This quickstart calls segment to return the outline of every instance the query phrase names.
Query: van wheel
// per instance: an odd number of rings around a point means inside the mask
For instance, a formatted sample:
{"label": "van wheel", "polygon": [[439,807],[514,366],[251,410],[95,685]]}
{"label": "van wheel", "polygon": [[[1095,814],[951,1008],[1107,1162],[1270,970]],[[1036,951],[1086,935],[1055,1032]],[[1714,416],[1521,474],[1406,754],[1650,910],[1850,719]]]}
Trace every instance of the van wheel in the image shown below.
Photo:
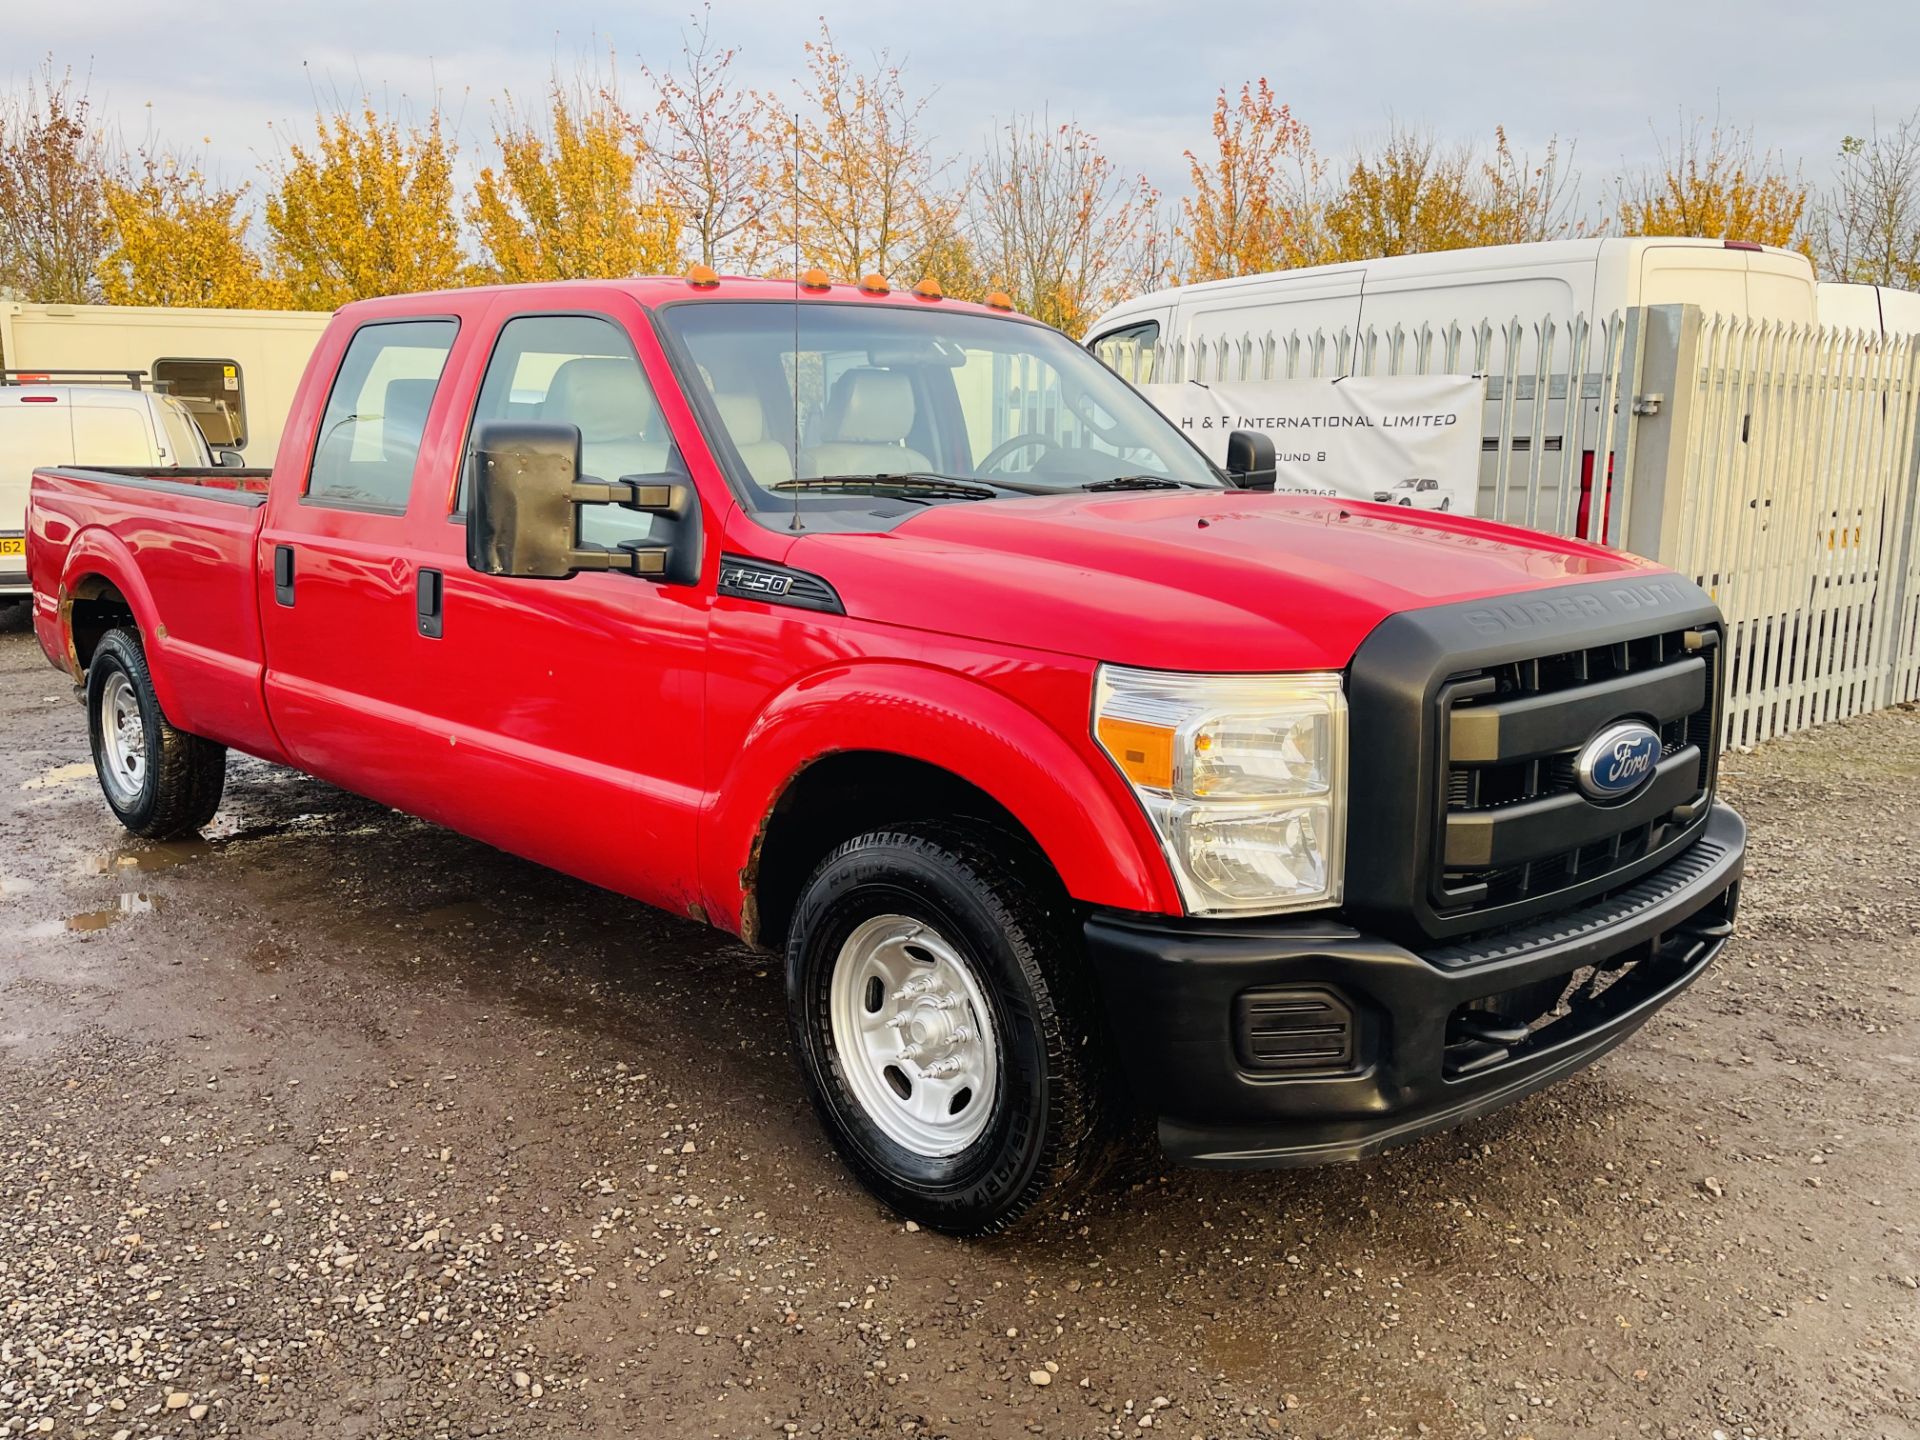
{"label": "van wheel", "polygon": [[1034,1209],[1057,1206],[1093,1179],[1108,1155],[1110,1082],[1097,1050],[1096,1020],[1066,899],[1015,839],[986,827],[930,823],[859,836],[834,850],[813,874],[798,902],[787,946],[787,1004],[803,1078],[835,1148],[865,1185],[900,1214],[932,1229],[969,1236],[1003,1231]]}
{"label": "van wheel", "polygon": [[143,837],[163,840],[199,830],[215,815],[224,789],[226,748],[173,727],[159,705],[138,633],[119,627],[101,637],[87,671],[86,692],[91,750],[102,790],[111,809],[126,828]]}

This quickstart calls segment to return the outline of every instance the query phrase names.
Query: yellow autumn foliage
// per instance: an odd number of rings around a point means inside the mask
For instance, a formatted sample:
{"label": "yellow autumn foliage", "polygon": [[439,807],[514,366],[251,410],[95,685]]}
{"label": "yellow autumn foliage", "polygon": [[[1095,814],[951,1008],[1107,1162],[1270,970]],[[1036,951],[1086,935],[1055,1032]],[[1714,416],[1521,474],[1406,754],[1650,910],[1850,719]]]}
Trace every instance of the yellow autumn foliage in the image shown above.
{"label": "yellow autumn foliage", "polygon": [[109,304],[230,308],[276,308],[288,304],[286,288],[265,275],[260,258],[247,241],[251,218],[240,209],[248,187],[222,187],[176,156],[146,156],[140,172],[106,180],[104,190],[112,245],[98,268],[102,297]]}
{"label": "yellow autumn foliage", "polygon": [[313,148],[292,144],[277,167],[275,187],[266,199],[265,214],[271,260],[297,306],[329,309],[354,299],[451,287],[467,280],[453,198],[454,148],[436,108],[425,125],[401,126],[364,103],[360,112],[317,117]]}
{"label": "yellow autumn foliage", "polygon": [[495,132],[498,162],[481,170],[467,213],[484,257],[483,272],[490,279],[511,283],[574,278],[606,278],[675,272],[680,268],[682,222],[678,212],[662,200],[640,193],[640,157],[631,123],[608,94],[580,101],[557,83],[551,89],[546,131],[515,116],[510,99]]}
{"label": "yellow autumn foliage", "polygon": [[1675,146],[1663,147],[1661,168],[1622,181],[1616,218],[1623,234],[1714,238],[1807,249],[1801,226],[1809,200],[1809,186],[1784,170],[1771,153],[1756,155],[1749,133],[1717,124],[1703,135],[1697,125]]}

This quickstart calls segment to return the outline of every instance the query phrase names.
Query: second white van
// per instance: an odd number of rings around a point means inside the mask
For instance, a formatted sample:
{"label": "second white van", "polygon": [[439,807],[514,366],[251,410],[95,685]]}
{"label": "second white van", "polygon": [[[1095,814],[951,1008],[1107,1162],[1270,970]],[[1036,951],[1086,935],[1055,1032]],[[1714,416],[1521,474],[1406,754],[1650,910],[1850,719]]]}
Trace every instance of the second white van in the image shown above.
{"label": "second white van", "polygon": [[30,375],[0,376],[0,604],[30,595],[26,571],[24,527],[29,485],[33,469],[53,465],[161,467],[209,467],[215,460],[189,411],[178,399],[143,389],[105,388],[100,384],[47,384]]}

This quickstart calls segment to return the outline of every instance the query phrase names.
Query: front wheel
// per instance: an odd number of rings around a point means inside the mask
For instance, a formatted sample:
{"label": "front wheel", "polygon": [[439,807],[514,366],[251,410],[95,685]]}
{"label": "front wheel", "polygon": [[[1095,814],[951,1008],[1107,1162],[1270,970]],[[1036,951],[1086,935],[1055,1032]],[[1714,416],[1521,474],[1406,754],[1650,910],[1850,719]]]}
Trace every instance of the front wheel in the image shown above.
{"label": "front wheel", "polygon": [[789,1015],[809,1095],[840,1155],[869,1189],[906,1218],[947,1233],[984,1234],[1005,1230],[1034,1208],[1058,1205],[1090,1180],[1108,1151],[1108,1078],[1100,1061],[1077,940],[1063,894],[1018,841],[991,829],[929,824],[857,837],[836,849],[816,870],[797,905],[786,954]]}
{"label": "front wheel", "polygon": [[97,774],[108,805],[126,828],[146,838],[166,839],[197,831],[214,816],[224,789],[226,748],[174,727],[161,709],[137,632],[120,627],[102,637],[87,669],[86,692],[91,748]]}

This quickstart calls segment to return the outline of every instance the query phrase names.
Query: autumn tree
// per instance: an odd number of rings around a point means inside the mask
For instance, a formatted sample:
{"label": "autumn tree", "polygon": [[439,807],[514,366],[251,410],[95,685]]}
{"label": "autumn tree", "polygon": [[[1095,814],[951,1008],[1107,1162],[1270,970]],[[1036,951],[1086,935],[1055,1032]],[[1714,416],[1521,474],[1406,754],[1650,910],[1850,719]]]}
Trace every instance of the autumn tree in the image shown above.
{"label": "autumn tree", "polygon": [[313,146],[290,145],[273,169],[274,185],[264,204],[271,259],[296,305],[330,309],[355,298],[450,287],[466,278],[453,199],[454,145],[446,136],[437,105],[425,123],[405,125],[377,114],[370,99],[358,111],[316,116]]}
{"label": "autumn tree", "polygon": [[1325,223],[1335,259],[1369,258],[1451,249],[1479,243],[1474,185],[1477,175],[1471,150],[1464,146],[1444,146],[1430,134],[1395,127],[1376,154],[1356,154],[1337,196],[1326,206]]}
{"label": "autumn tree", "polygon": [[651,113],[632,127],[643,167],[660,199],[679,213],[693,257],[709,267],[752,269],[763,256],[767,243],[760,219],[765,204],[761,188],[772,167],[767,159],[762,97],[734,81],[732,69],[737,51],[712,43],[710,4],[690,32],[683,32],[679,66],[662,72],[642,66],[642,76],[658,97]]}
{"label": "autumn tree", "polygon": [[792,115],[772,110],[768,133],[776,141],[763,182],[763,226],[777,257],[798,250],[803,266],[819,266],[847,280],[873,272],[915,283],[951,238],[964,207],[964,187],[947,187],[948,164],[934,158],[922,121],[927,98],[909,95],[900,65],[882,50],[869,70],[856,70],[823,21],[818,39],[806,43],[807,77],[799,83],[798,108]]}
{"label": "autumn tree", "polygon": [[1572,165],[1574,147],[1570,142],[1563,152],[1559,136],[1549,136],[1538,164],[1528,154],[1515,155],[1504,127],[1496,127],[1493,154],[1481,164],[1481,244],[1504,244],[1548,241],[1588,233],[1588,225],[1573,215],[1573,200],[1579,189],[1578,176]]}
{"label": "autumn tree", "polygon": [[1616,217],[1622,234],[1718,238],[1780,246],[1804,245],[1801,226],[1810,193],[1797,172],[1789,173],[1773,152],[1756,153],[1751,132],[1716,122],[1706,131],[1698,121],[1676,140],[1661,143],[1658,168],[1618,178]]}
{"label": "autumn tree", "polygon": [[21,94],[0,99],[0,289],[14,289],[29,302],[82,303],[99,299],[98,270],[109,243],[106,184],[110,155],[107,143],[92,121],[86,92],[75,90],[71,70],[56,75],[49,60]]}
{"label": "autumn tree", "polygon": [[1235,102],[1224,88],[1217,94],[1212,115],[1213,148],[1203,154],[1186,151],[1192,192],[1183,202],[1183,240],[1189,250],[1188,279],[1205,280],[1311,264],[1322,258],[1317,196],[1325,165],[1313,152],[1309,131],[1275,95],[1266,78],[1242,86]]}
{"label": "autumn tree", "polygon": [[1830,279],[1920,289],[1920,110],[1885,133],[1875,124],[1868,136],[1843,139],[1835,181],[1821,201],[1815,227],[1817,252],[1823,273]]}
{"label": "autumn tree", "polygon": [[210,180],[195,162],[166,152],[141,155],[138,170],[106,181],[105,200],[110,222],[111,248],[98,267],[103,298],[111,304],[229,308],[270,308],[287,303],[285,290],[265,275],[261,258],[248,241],[251,217],[243,207],[247,186],[227,187]]}
{"label": "autumn tree", "polygon": [[1076,334],[1134,278],[1133,265],[1155,197],[1144,179],[1123,177],[1100,149],[1097,139],[1073,122],[1055,125],[1044,116],[1016,116],[997,131],[980,165],[972,193],[970,228],[980,260],[994,288],[1006,290],[1020,311]]}
{"label": "autumn tree", "polygon": [[1560,238],[1581,228],[1569,217],[1572,176],[1564,167],[1557,138],[1548,142],[1544,159],[1537,165],[1514,152],[1504,130],[1496,127],[1493,154],[1484,159],[1470,143],[1448,145],[1430,134],[1395,125],[1378,150],[1357,152],[1337,192],[1326,201],[1327,260],[1350,260]]}
{"label": "autumn tree", "polygon": [[611,90],[589,95],[580,85],[570,90],[555,77],[550,87],[544,128],[517,115],[508,96],[493,130],[498,162],[481,170],[467,212],[485,260],[483,269],[488,278],[508,282],[668,273],[679,268],[681,219],[673,207],[642,192],[631,125]]}

